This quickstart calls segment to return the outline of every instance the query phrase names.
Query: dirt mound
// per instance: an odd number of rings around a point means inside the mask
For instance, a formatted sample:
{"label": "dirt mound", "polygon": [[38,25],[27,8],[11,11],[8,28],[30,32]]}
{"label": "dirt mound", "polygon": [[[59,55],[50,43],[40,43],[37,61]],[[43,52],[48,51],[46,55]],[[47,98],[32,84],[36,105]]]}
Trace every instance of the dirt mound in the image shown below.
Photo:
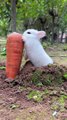
{"label": "dirt mound", "polygon": [[[58,66],[59,65],[50,65],[43,67],[37,67],[37,68],[33,66],[31,62],[29,60],[22,69],[21,67],[21,69],[19,73],[19,75],[17,75],[17,76],[13,83],[15,85],[19,84],[20,85],[29,86],[33,85],[33,84],[37,86],[50,85],[55,85],[58,84],[56,85],[63,83],[64,80],[66,83],[67,77],[67,67],[66,67],[62,65]],[[2,67],[0,70],[0,79],[3,79],[3,83],[5,78],[6,78],[5,71],[5,63],[0,63],[0,67]]]}
{"label": "dirt mound", "polygon": [[[54,114],[57,110],[58,115],[57,113],[58,120],[62,120],[66,118],[67,118],[66,114],[67,112],[67,103],[66,101],[67,97],[66,92],[67,94],[67,77],[65,77],[67,74],[67,68],[63,66],[61,66],[53,65],[39,68],[35,68],[30,61],[28,62],[27,62],[23,68],[22,67],[18,76],[17,74],[17,76],[13,83],[9,83],[5,82],[6,75],[5,74],[5,63],[0,63],[0,99],[0,119],[5,119],[3,120],[8,119],[12,120],[19,119],[21,115],[21,119],[23,120],[24,118],[26,119],[29,117],[30,120],[31,118],[34,120],[32,115],[37,118],[37,115],[39,116],[38,120],[44,119],[44,116],[46,112],[45,120],[47,120],[48,119],[48,115],[49,113],[49,118],[50,120],[52,116],[53,119],[53,112]],[[62,85],[60,86],[54,87],[58,82],[59,86],[60,84]],[[64,109],[64,110],[62,113],[61,111]],[[38,102],[35,101],[40,101],[40,103]],[[19,118],[17,115],[18,112]],[[32,114],[35,113],[37,113],[36,114]],[[63,118],[63,119],[60,118],[64,117]],[[62,84],[60,83],[64,83]],[[39,114],[38,112],[39,110]],[[48,85],[50,86],[47,86]]]}
{"label": "dirt mound", "polygon": [[64,75],[67,74],[67,68],[65,66],[61,65],[60,66],[54,65],[50,65],[43,67],[35,68],[29,60],[21,70],[18,76],[16,77],[15,82],[19,83],[17,84],[28,86],[29,85],[36,84],[37,86],[40,85],[38,86],[47,85],[55,85],[53,84],[57,85],[55,84],[60,84],[67,79],[65,77]]}

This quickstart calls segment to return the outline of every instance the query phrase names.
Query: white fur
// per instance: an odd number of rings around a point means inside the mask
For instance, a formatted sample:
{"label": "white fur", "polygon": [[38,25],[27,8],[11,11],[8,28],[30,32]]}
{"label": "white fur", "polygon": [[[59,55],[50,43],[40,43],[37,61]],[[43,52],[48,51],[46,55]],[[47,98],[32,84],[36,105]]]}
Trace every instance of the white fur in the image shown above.
{"label": "white fur", "polygon": [[[43,48],[40,42],[40,38],[44,37],[46,34],[44,31],[38,31],[33,29],[30,29],[26,30],[23,34],[23,40],[25,44],[25,47],[26,53],[31,62],[35,65],[34,66],[38,67],[45,66],[49,64],[53,64],[53,61],[48,55]],[[29,31],[31,34],[28,34]]]}

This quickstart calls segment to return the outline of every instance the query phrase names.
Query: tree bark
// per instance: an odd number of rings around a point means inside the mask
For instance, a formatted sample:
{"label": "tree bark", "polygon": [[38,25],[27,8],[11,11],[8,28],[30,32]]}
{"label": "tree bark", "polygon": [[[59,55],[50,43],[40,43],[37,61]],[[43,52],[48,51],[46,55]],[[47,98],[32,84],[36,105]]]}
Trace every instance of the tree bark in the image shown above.
{"label": "tree bark", "polygon": [[51,42],[53,45],[54,41],[54,21],[55,19],[53,15],[52,17],[52,40]]}
{"label": "tree bark", "polygon": [[64,31],[62,31],[61,37],[61,41],[62,43]]}
{"label": "tree bark", "polygon": [[11,28],[12,32],[16,31],[16,0],[11,0]]}

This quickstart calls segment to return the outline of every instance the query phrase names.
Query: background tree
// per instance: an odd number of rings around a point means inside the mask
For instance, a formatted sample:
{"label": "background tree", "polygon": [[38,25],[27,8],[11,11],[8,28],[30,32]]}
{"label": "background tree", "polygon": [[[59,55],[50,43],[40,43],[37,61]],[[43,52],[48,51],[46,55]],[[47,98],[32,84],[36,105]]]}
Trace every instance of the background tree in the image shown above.
{"label": "background tree", "polygon": [[40,30],[42,29],[46,31],[47,32],[48,40],[49,40],[53,43],[54,42],[58,39],[59,31],[63,32],[62,33],[66,32],[67,24],[67,1],[65,0],[60,1],[62,0],[5,0],[3,1],[1,0],[0,9],[0,31],[1,35],[3,33],[7,34],[9,32],[15,31],[20,32],[22,33],[25,29],[30,28],[34,28]]}
{"label": "background tree", "polygon": [[18,0],[11,0],[11,28],[12,32],[15,31],[16,31],[16,1]]}

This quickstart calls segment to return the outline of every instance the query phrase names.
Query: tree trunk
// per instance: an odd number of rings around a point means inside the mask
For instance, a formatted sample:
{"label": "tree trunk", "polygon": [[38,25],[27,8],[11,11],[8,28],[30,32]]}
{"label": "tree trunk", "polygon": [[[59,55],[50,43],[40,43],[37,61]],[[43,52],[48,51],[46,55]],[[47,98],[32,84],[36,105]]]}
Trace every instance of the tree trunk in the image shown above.
{"label": "tree trunk", "polygon": [[52,42],[51,42],[53,45],[54,41],[54,21],[55,19],[53,15],[52,17]]}
{"label": "tree trunk", "polygon": [[61,41],[62,43],[64,31],[62,31],[61,37]]}
{"label": "tree trunk", "polygon": [[11,28],[12,32],[16,31],[16,0],[11,0]]}

